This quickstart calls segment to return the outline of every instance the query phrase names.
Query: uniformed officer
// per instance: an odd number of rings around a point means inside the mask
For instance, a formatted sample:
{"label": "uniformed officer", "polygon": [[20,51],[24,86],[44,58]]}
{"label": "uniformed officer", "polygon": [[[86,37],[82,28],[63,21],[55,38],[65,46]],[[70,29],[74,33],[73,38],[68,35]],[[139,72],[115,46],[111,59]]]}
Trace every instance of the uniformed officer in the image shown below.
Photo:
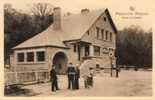
{"label": "uniformed officer", "polygon": [[75,73],[75,69],[72,64],[73,63],[69,63],[68,67],[66,72],[68,77],[68,89],[72,89],[70,88],[75,89],[74,85],[75,87],[74,83]]}
{"label": "uniformed officer", "polygon": [[51,84],[51,89],[52,91],[59,90],[58,85],[57,79],[58,81],[57,75],[55,70],[55,66],[53,65],[52,64],[52,68],[50,72]]}

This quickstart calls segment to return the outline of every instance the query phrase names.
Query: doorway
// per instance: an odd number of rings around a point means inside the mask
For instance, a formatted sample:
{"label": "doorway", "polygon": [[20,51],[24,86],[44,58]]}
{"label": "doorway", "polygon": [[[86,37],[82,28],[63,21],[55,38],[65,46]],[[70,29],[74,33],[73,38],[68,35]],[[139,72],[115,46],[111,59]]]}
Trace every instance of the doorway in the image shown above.
{"label": "doorway", "polygon": [[58,52],[58,54],[57,52],[53,58],[53,64],[55,65],[55,69],[58,74],[65,74],[65,72],[67,68],[67,62],[68,60],[66,54],[62,52]]}

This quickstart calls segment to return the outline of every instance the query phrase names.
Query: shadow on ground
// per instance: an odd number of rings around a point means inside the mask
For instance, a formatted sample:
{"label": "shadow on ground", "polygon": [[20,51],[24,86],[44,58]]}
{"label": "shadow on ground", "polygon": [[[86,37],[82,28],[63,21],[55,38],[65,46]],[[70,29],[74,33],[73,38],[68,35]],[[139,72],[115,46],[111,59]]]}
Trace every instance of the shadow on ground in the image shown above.
{"label": "shadow on ground", "polygon": [[23,88],[20,86],[16,85],[12,85],[12,86],[5,87],[4,90],[4,95],[7,96],[35,96],[40,94],[41,93],[36,93],[31,89],[27,89]]}

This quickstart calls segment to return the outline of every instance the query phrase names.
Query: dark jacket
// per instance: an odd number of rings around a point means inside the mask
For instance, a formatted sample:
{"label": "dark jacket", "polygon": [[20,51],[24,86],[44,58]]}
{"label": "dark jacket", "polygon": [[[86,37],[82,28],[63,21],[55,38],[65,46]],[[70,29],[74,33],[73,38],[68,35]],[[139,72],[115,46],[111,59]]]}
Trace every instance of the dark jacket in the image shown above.
{"label": "dark jacket", "polygon": [[75,73],[75,78],[80,78],[80,72],[79,68],[77,68],[75,69],[76,75]]}
{"label": "dark jacket", "polygon": [[73,77],[75,74],[75,68],[71,66],[70,65],[67,69],[66,74],[67,72],[68,77]]}
{"label": "dark jacket", "polygon": [[52,69],[50,72],[50,76],[51,80],[57,80],[57,75],[55,69]]}

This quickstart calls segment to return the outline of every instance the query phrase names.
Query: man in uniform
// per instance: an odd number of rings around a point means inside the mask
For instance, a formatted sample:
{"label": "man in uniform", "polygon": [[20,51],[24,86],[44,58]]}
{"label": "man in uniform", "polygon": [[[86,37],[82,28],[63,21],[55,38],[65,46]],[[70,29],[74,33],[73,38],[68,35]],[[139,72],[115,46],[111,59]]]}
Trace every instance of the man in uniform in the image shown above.
{"label": "man in uniform", "polygon": [[68,89],[72,89],[70,88],[75,89],[75,80],[74,82],[75,74],[75,69],[72,64],[73,63],[69,63],[69,65],[66,72],[68,77]]}
{"label": "man in uniform", "polygon": [[58,85],[57,78],[58,80],[57,75],[55,70],[55,66],[53,65],[52,64],[52,68],[50,72],[51,84],[51,89],[52,91],[59,90]]}

